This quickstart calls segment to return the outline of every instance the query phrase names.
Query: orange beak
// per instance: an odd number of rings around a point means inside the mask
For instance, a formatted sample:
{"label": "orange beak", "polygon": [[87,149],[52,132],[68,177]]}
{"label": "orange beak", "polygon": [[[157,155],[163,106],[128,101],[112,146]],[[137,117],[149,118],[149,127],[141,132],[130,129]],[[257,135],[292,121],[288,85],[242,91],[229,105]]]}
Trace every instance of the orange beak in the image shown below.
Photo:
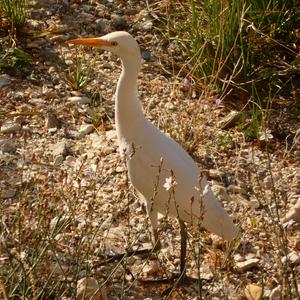
{"label": "orange beak", "polygon": [[100,38],[77,38],[79,39],[75,39],[66,41],[67,44],[80,45],[96,47],[102,46],[106,46],[111,47],[115,46],[115,43],[104,40]]}

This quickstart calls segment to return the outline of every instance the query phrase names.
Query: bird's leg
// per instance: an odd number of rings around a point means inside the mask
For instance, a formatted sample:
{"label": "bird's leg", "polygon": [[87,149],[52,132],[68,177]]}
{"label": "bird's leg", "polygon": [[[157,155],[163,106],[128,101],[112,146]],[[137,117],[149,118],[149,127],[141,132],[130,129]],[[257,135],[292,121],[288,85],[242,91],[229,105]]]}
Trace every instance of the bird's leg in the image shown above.
{"label": "bird's leg", "polygon": [[158,226],[158,214],[156,210],[155,212],[151,204],[147,202],[147,213],[148,213],[151,225],[151,234],[152,232],[151,238],[153,246],[153,250],[156,251],[161,249],[161,244],[159,239]]}
{"label": "bird's leg", "polygon": [[186,267],[186,258],[187,240],[187,232],[185,222],[179,219],[178,221],[179,221],[180,228],[181,242],[180,261],[180,277],[184,276],[185,275]]}

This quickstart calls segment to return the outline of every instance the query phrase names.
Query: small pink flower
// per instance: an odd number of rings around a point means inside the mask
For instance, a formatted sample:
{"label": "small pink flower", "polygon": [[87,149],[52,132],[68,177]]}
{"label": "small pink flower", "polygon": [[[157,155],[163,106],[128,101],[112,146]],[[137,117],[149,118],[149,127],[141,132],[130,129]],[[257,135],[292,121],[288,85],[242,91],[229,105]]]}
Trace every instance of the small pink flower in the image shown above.
{"label": "small pink flower", "polygon": [[183,83],[183,87],[185,91],[188,91],[190,86],[190,80],[188,78],[184,78]]}
{"label": "small pink flower", "polygon": [[165,179],[165,183],[164,183],[163,187],[168,191],[173,188],[178,184],[175,180],[173,176],[170,177]]}
{"label": "small pink flower", "polygon": [[221,105],[222,104],[222,100],[219,98],[217,99],[216,99],[215,103],[217,107]]}

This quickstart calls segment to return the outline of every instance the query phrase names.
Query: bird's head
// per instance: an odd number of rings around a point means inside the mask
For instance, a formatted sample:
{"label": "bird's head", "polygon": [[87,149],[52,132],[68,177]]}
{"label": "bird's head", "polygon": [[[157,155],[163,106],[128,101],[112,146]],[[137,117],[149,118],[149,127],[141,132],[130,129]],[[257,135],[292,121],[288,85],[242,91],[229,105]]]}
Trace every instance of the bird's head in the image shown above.
{"label": "bird's head", "polygon": [[136,58],[140,56],[140,49],[136,41],[129,33],[122,31],[116,31],[97,38],[81,38],[70,40],[66,42],[67,44],[80,45],[96,47],[105,50],[109,51],[119,56],[122,60],[126,60],[126,58]]}

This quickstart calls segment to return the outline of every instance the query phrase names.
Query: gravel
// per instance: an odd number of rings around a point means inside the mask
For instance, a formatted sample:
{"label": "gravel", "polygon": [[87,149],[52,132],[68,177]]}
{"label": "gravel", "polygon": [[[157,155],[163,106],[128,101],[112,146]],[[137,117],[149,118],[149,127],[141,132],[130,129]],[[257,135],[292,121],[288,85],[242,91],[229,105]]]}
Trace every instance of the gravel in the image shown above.
{"label": "gravel", "polygon": [[[101,253],[120,253],[133,244],[140,246],[150,242],[148,224],[144,206],[137,201],[136,193],[128,182],[124,164],[118,152],[114,119],[114,105],[113,96],[121,66],[113,55],[87,48],[76,51],[63,43],[67,39],[79,36],[90,36],[104,34],[111,30],[129,30],[138,40],[144,50],[144,61],[139,79],[139,94],[147,117],[192,152],[203,170],[208,170],[209,179],[213,181],[213,189],[241,229],[241,240],[237,243],[233,261],[227,260],[226,244],[208,233],[189,230],[188,272],[196,273],[195,256],[201,251],[201,276],[207,279],[201,283],[208,298],[223,299],[229,295],[233,299],[243,297],[247,286],[254,285],[259,292],[261,279],[267,272],[266,289],[274,299],[281,287],[280,270],[278,263],[278,227],[273,224],[279,217],[285,222],[293,219],[294,223],[287,228],[290,255],[280,257],[284,262],[289,261],[299,270],[299,219],[300,179],[300,168],[293,151],[288,151],[279,142],[269,156],[258,144],[246,143],[240,131],[229,129],[237,123],[240,113],[235,111],[228,114],[225,108],[216,107],[214,98],[200,96],[191,82],[187,89],[182,78],[172,75],[172,68],[163,59],[167,49],[160,51],[163,37],[155,32],[156,21],[147,11],[146,4],[142,1],[107,1],[100,3],[90,0],[81,4],[77,1],[63,1],[63,7],[58,6],[56,1],[36,1],[32,8],[30,27],[46,30],[47,34],[36,40],[28,40],[28,46],[35,60],[38,77],[34,82],[29,78],[12,78],[7,75],[0,76],[1,100],[1,111],[5,112],[5,118],[1,119],[0,154],[1,170],[0,174],[1,202],[0,210],[5,220],[17,214],[19,205],[24,209],[24,230],[30,233],[25,237],[33,236],[40,220],[35,211],[43,205],[53,227],[60,221],[63,229],[55,238],[55,255],[45,257],[55,266],[58,262],[68,270],[72,284],[81,277],[73,276],[75,262],[73,258],[84,248],[90,254],[80,256],[84,263],[78,268],[94,270],[90,281],[95,288],[107,280],[116,264],[110,263],[96,268]],[[162,277],[167,270],[178,270],[179,245],[178,226],[175,220],[166,221],[162,217],[160,221],[162,249],[155,254],[156,260],[143,270],[146,258],[136,257],[125,266],[127,274],[124,281],[123,268],[119,267],[101,290],[111,300],[121,295],[122,285],[126,287],[128,299],[160,299],[164,284],[148,285],[146,290],[141,282],[133,281],[130,271],[137,277]],[[68,68],[73,66],[85,51],[85,64],[91,67],[89,83],[82,92],[75,91],[67,80]],[[198,284],[184,284],[179,289],[185,299],[194,299],[198,294]],[[194,147],[182,132],[191,133],[198,137]],[[30,254],[33,243],[23,247],[25,252]],[[230,133],[230,141],[221,139]],[[5,260],[0,252],[0,266]],[[172,49],[179,56],[175,43]],[[96,101],[91,101],[95,95],[100,98]],[[22,117],[22,122],[15,119],[18,115]],[[25,205],[26,200],[30,208],[27,212]]]}

